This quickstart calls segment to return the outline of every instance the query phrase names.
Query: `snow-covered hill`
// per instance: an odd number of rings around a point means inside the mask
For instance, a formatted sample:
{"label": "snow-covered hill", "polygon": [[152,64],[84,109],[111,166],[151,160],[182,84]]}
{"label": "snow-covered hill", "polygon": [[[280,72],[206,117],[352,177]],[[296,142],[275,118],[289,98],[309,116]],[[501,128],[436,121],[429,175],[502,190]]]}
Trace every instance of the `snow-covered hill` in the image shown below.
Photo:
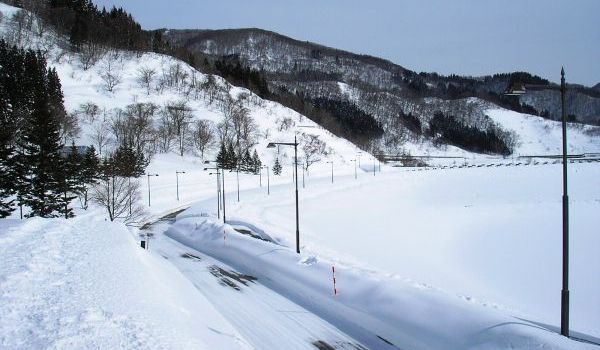
{"label": "snow-covered hill", "polygon": [[[389,152],[401,150],[404,134],[414,135],[401,123],[402,117],[399,112],[410,113],[422,119],[425,127],[429,116],[437,110],[454,115],[459,121],[482,117],[487,105],[497,104],[518,110],[519,106],[504,98],[502,94],[514,77],[508,74],[480,77],[451,76],[445,77],[435,73],[416,72],[380,58],[357,54],[287,37],[277,33],[254,28],[242,29],[210,30],[167,30],[164,36],[173,43],[215,58],[239,59],[241,63],[265,73],[271,87],[275,92],[282,85],[289,91],[300,92],[312,98],[320,97],[336,100],[347,100],[342,84],[349,86],[354,90],[352,101],[361,109],[386,125],[384,139],[379,146]],[[597,124],[600,114],[600,96],[594,89],[580,86],[569,86],[568,99],[568,114],[576,115],[580,122]],[[560,97],[557,91],[536,91],[520,97],[520,101],[535,108],[540,113],[545,112],[555,120],[560,118]],[[481,108],[468,109],[463,96],[479,96]],[[523,79],[524,74],[516,73],[514,78]],[[432,103],[425,103],[423,97],[429,98]]]}

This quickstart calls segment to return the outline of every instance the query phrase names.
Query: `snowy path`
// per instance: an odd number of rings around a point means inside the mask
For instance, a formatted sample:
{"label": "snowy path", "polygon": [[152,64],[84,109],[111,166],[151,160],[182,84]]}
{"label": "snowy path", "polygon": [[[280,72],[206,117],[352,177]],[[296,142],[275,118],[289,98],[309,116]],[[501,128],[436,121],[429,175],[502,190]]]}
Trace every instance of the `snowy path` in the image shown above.
{"label": "snowy path", "polygon": [[251,349],[242,337],[180,273],[162,259],[145,253],[123,225],[94,218],[94,214],[82,214],[73,220],[53,219],[0,220],[0,349]]}
{"label": "snowy path", "polygon": [[230,321],[249,343],[258,349],[365,349],[362,345],[327,322],[297,304],[269,289],[254,277],[240,273],[229,266],[191,248],[185,246],[161,233],[168,228],[168,224],[160,222],[151,226],[149,230],[156,234],[155,238],[151,243],[150,249],[158,253],[168,260],[182,272],[215,307],[222,315]]}

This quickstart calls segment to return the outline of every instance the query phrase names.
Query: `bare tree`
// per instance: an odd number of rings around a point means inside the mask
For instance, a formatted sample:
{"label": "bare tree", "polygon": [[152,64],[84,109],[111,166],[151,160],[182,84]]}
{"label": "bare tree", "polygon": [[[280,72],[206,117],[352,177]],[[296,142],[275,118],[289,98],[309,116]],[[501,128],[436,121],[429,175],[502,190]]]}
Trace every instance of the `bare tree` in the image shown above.
{"label": "bare tree", "polygon": [[186,147],[186,135],[189,128],[189,124],[192,117],[192,111],[187,105],[186,101],[178,101],[180,102],[171,103],[166,106],[166,113],[174,129],[176,135],[179,140],[179,153],[182,157]]}
{"label": "bare tree", "polygon": [[103,82],[103,86],[105,90],[109,92],[113,92],[116,87],[122,82],[121,72],[116,65],[114,60],[109,58],[106,61],[103,68],[103,72],[100,76]]}
{"label": "bare tree", "polygon": [[152,84],[154,80],[156,73],[156,71],[150,68],[143,67],[138,70],[138,76],[137,81],[140,87],[146,89],[147,93],[149,96],[152,89]]}
{"label": "bare tree", "polygon": [[89,122],[93,122],[100,113],[100,107],[94,103],[92,102],[86,102],[88,103],[81,104],[79,108],[79,114],[83,115]]}
{"label": "bare tree", "polygon": [[97,146],[99,154],[102,155],[103,150],[105,146],[109,144],[110,140],[110,129],[106,122],[102,122],[98,123],[93,126],[92,131],[91,138],[95,145]]}
{"label": "bare tree", "polygon": [[176,137],[175,129],[166,113],[162,113],[158,121],[155,133],[155,142],[160,152],[165,153],[170,152],[174,141]]}
{"label": "bare tree", "polygon": [[247,108],[243,106],[243,100],[234,100],[229,98],[221,103],[221,111],[223,115],[223,120],[217,127],[220,139],[220,142],[233,142],[239,154],[256,144],[257,132],[257,127]]}
{"label": "bare tree", "polygon": [[8,23],[7,30],[4,34],[5,40],[10,44],[18,47],[22,47],[24,43],[28,40],[28,35],[29,31],[28,24],[29,17],[27,11],[18,11],[13,14]]}
{"label": "bare tree", "polygon": [[285,131],[291,128],[295,124],[293,120],[291,118],[287,117],[277,121],[277,126],[279,131]]}
{"label": "bare tree", "polygon": [[153,134],[154,126],[153,120],[156,113],[159,108],[155,104],[149,103],[138,103],[127,106],[124,112],[125,126],[124,124],[127,142],[134,148],[139,151],[148,153],[149,150],[147,146],[150,142]]}
{"label": "bare tree", "polygon": [[201,158],[204,158],[205,151],[209,148],[213,146],[215,142],[215,136],[214,127],[211,121],[205,120],[199,120],[195,122],[190,141],[194,148],[200,152]]}
{"label": "bare tree", "polygon": [[79,51],[79,57],[83,70],[87,70],[97,63],[98,61],[107,50],[98,43],[89,42],[81,45]]}
{"label": "bare tree", "polygon": [[115,144],[120,144],[127,136],[128,131],[127,130],[127,122],[123,112],[120,108],[116,108],[109,114],[111,115],[109,125],[111,132],[115,139]]}
{"label": "bare tree", "polygon": [[310,134],[302,134],[300,143],[302,144],[301,148],[304,154],[306,168],[307,172],[311,164],[321,161],[321,157],[327,155],[326,146],[325,142],[321,141],[318,136]]}
{"label": "bare tree", "polygon": [[208,97],[208,101],[211,105],[213,103],[218,93],[218,86],[215,78],[213,74],[209,74],[206,81],[199,86],[204,90],[206,91],[206,92],[205,96]]}
{"label": "bare tree", "polygon": [[59,125],[59,133],[61,140],[63,144],[67,144],[69,139],[73,140],[78,136],[81,130],[78,124],[77,116],[75,114],[67,113],[59,113],[57,116],[57,121]]}
{"label": "bare tree", "polygon": [[133,222],[143,216],[144,212],[140,203],[141,197],[139,189],[139,181],[124,177],[118,177],[119,176],[106,176],[92,187],[92,191],[91,200],[102,207],[106,209],[110,220],[113,221],[117,219],[121,219],[127,223]]}

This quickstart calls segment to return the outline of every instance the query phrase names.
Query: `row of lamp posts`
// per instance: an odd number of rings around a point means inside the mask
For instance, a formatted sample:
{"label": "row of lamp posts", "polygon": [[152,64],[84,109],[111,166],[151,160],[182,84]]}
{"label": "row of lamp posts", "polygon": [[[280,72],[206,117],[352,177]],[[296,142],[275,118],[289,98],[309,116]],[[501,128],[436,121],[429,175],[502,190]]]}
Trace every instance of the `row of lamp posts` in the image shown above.
{"label": "row of lamp posts", "polygon": [[[569,236],[569,207],[567,173],[567,126],[565,102],[566,94],[566,85],[564,69],[561,69],[561,86],[549,85],[523,84],[511,84],[504,95],[515,96],[520,96],[525,94],[529,90],[560,90],[561,98],[562,128],[562,183],[563,187],[562,206],[562,280],[561,303],[561,334],[564,336],[569,336]],[[296,252],[300,254],[299,221],[298,192],[298,179],[297,138],[295,135],[293,143],[279,142],[272,142],[267,145],[267,148],[273,148],[277,146],[294,146],[294,165],[295,191],[296,217]],[[225,213],[225,188],[224,173],[222,169],[216,167],[212,168],[206,168],[203,170],[216,170],[217,182],[219,185],[219,174],[221,175],[222,185],[223,221],[226,222]],[[360,167],[360,163],[361,153],[359,152],[356,159],[351,160],[355,166],[355,180],[357,177],[357,173],[356,166]],[[148,178],[148,203],[150,207],[150,177],[159,175],[157,174],[147,174]],[[374,160],[373,169],[373,174],[375,177],[376,167],[375,158]],[[331,179],[333,184],[333,162],[330,161],[332,167],[331,174]],[[217,195],[219,199],[221,194],[221,189],[218,185]],[[238,202],[239,200],[239,168],[238,170]],[[262,175],[259,174],[261,188],[262,186]],[[177,181],[178,182],[178,176],[182,172],[176,171]],[[303,187],[304,185],[304,166],[303,168]],[[220,201],[218,201],[217,206],[219,212]],[[178,184],[177,182],[177,197],[179,197],[178,192]],[[267,166],[267,179],[269,179],[268,170]],[[206,164],[211,163],[207,160]]]}

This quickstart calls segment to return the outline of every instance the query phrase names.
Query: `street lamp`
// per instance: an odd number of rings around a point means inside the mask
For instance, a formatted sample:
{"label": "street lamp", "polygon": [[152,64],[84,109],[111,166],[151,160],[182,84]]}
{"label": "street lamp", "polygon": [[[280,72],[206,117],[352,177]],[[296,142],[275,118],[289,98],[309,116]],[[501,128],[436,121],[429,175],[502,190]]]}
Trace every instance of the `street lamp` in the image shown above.
{"label": "street lamp", "polygon": [[264,169],[262,168],[266,168],[267,172],[267,181],[268,195],[270,195],[270,187],[269,170],[269,166],[264,166],[260,167],[260,170]]}
{"label": "street lamp", "polygon": [[569,279],[568,268],[569,260],[569,202],[568,197],[567,174],[567,122],[565,102],[566,89],[566,85],[564,68],[561,68],[561,82],[560,86],[553,85],[521,84],[513,83],[505,93],[505,95],[514,96],[519,96],[523,95],[529,90],[551,90],[560,91],[561,95],[562,129],[562,161],[563,165],[562,170],[563,185],[562,208],[562,230],[563,234],[562,251],[562,280],[561,303],[561,335],[569,337],[569,292],[568,285]]}
{"label": "street lamp", "polygon": [[357,163],[356,165],[357,160],[355,159],[349,161],[354,162],[355,178],[356,180],[357,178]]}
{"label": "street lamp", "polygon": [[149,208],[151,205],[151,200],[150,183],[150,177],[155,176],[159,176],[159,174],[147,174],[148,184],[148,200]]}
{"label": "street lamp", "polygon": [[176,169],[176,189],[177,197],[177,201],[179,201],[179,188],[178,175],[180,174],[184,174],[187,172],[183,171],[177,171]]}
{"label": "street lamp", "polygon": [[[296,215],[296,251],[299,255],[300,251],[299,230],[299,217],[298,194],[298,180],[295,183],[295,193]],[[267,148],[273,148],[277,145],[294,146],[295,173],[297,179],[297,167],[298,163],[297,158],[297,147],[298,145],[297,140],[297,136],[294,137],[294,142],[290,143],[272,142],[267,145]]]}
{"label": "street lamp", "polygon": [[[237,202],[241,201],[240,200],[240,196],[239,179],[239,164],[236,169],[237,187]],[[230,172],[233,172],[233,170],[230,170]]]}
{"label": "street lamp", "polygon": [[[226,203],[225,198],[226,200],[225,189],[225,184],[224,173],[225,175],[224,169],[221,169],[222,192],[222,196],[223,216],[223,222],[225,225],[226,221]],[[219,164],[216,160],[210,161],[209,162],[208,160],[204,162],[204,164],[208,164],[213,163],[217,164],[216,168],[215,169],[219,170],[218,164]],[[209,169],[210,168],[204,168],[205,171]]]}
{"label": "street lamp", "polygon": [[333,184],[334,180],[334,165],[333,161],[329,161],[325,163],[331,164],[331,181]]}
{"label": "street lamp", "polygon": [[211,170],[216,170],[216,172],[214,173],[209,173],[209,175],[216,175],[217,183],[217,207],[218,219],[220,219],[221,201],[221,191],[220,186],[221,188],[220,179],[220,172],[218,167],[213,167],[211,168],[204,168],[204,171]]}
{"label": "street lamp", "polygon": [[373,175],[376,176],[376,159],[374,156],[373,161]]}
{"label": "street lamp", "polygon": [[303,162],[302,167],[302,174],[303,178],[302,179],[302,184],[304,190],[305,187],[305,164],[307,163]]}

